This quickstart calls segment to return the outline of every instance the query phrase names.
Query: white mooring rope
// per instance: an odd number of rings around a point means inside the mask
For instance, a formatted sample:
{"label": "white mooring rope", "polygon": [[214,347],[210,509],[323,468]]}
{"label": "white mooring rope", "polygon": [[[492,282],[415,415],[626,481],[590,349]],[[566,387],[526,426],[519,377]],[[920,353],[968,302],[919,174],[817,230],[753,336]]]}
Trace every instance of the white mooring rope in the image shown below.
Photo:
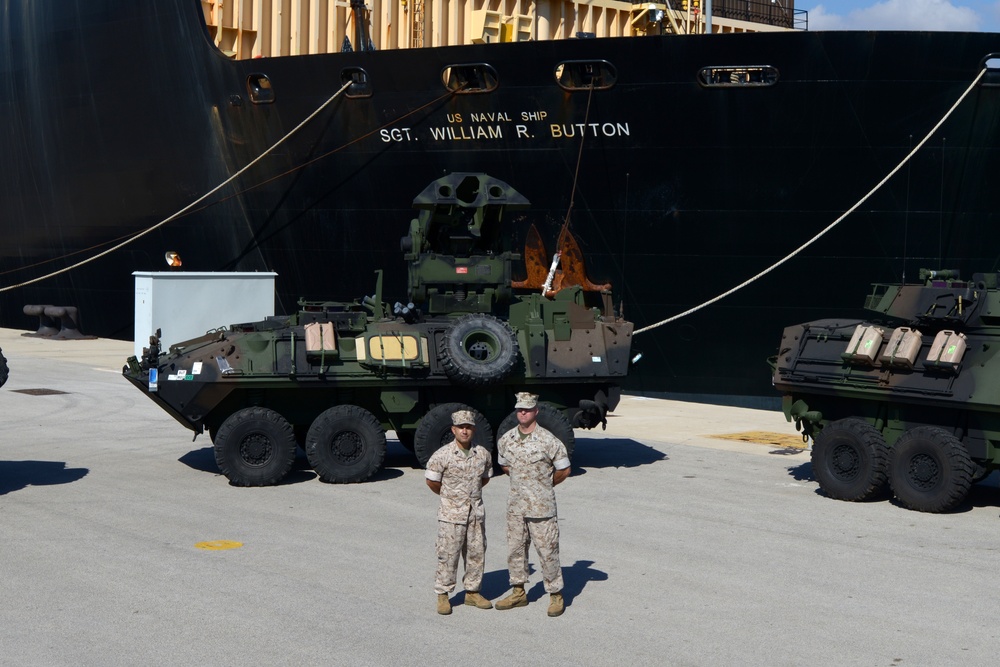
{"label": "white mooring rope", "polygon": [[284,136],[258,156],[226,180],[185,207],[161,221],[108,249],[72,265],[44,275],[19,283],[0,288],[0,292],[5,292],[42,281],[73,270],[94,261],[128,245],[151,232],[180,217],[218,191],[239,177],[302,128],[331,103],[351,85],[354,81],[348,81],[326,101]]}
{"label": "white mooring rope", "polygon": [[751,284],[782,265],[811,245],[836,226],[852,213],[874,194],[902,168],[926,143],[964,100],[979,82],[988,69],[984,68],[964,92],[939,121],[896,167],[889,172],[879,183],[856,203],[825,228],[798,248],[774,264],[738,285],[723,293],[699,305],[664,320],[637,330],[632,335],[637,335],[659,327],[689,315],[713,304]]}

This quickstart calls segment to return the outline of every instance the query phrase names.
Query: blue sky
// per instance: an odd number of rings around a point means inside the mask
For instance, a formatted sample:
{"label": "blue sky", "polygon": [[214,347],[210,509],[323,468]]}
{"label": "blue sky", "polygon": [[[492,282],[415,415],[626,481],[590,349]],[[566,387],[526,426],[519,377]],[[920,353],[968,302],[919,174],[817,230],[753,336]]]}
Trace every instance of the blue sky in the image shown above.
{"label": "blue sky", "polygon": [[809,30],[859,29],[864,30],[943,30],[1000,32],[1000,0],[796,0],[795,7],[809,11]]}

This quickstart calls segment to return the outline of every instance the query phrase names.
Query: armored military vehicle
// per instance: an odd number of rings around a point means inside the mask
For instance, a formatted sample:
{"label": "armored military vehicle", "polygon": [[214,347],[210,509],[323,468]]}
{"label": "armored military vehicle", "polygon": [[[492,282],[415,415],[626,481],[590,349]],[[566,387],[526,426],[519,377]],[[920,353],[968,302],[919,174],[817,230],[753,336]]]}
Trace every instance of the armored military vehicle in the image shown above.
{"label": "armored military vehicle", "polygon": [[873,314],[870,320],[825,319],[785,328],[777,357],[772,359],[774,385],[783,395],[784,416],[812,440],[812,463],[815,476],[825,494],[837,499],[860,501],[880,495],[888,485],[901,504],[919,511],[942,512],[955,508],[966,497],[971,485],[1000,466],[1000,356],[1000,273],[976,273],[966,282],[956,270],[920,271],[921,284],[875,284],[864,308]]}
{"label": "armored military vehicle", "polygon": [[606,426],[606,414],[619,403],[619,382],[628,371],[633,325],[614,313],[610,287],[587,281],[578,244],[565,227],[560,235],[559,256],[550,264],[537,229],[530,227],[525,245],[526,279],[512,280],[513,264],[523,256],[512,249],[509,214],[529,208],[529,201],[507,184],[483,174],[458,173],[433,181],[412,203],[419,211],[401,245],[408,268],[407,300],[390,305],[382,299],[382,272],[376,272],[374,295],[349,302],[300,302],[298,312],[251,323],[234,324],[161,351],[157,335],[140,358],[129,358],[123,375],[189,430],[211,434],[218,468],[236,485],[268,485],[280,481],[292,467],[298,442],[318,476],[326,482],[355,482],[367,479],[382,467],[388,429],[425,464],[433,452],[450,439],[451,413],[458,409],[471,409],[476,417],[476,442],[492,450],[495,432],[515,427],[514,392],[528,390],[542,395],[539,421],[573,447],[573,429]]}

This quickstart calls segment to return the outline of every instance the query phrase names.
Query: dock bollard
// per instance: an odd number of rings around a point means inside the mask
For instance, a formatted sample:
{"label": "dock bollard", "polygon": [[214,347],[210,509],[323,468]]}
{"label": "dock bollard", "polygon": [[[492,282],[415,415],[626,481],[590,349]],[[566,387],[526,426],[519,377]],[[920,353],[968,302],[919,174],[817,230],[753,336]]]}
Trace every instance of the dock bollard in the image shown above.
{"label": "dock bollard", "polygon": [[78,320],[79,312],[77,307],[73,306],[46,306],[43,311],[47,316],[60,320],[60,330],[52,337],[56,339],[67,340],[77,340],[92,339],[96,337],[92,336],[86,336],[81,333],[79,329]]}
{"label": "dock bollard", "polygon": [[49,338],[63,340],[86,340],[95,339],[97,336],[89,336],[82,334],[79,328],[79,309],[74,306],[26,305],[22,308],[25,314],[39,317],[39,327],[36,332],[23,334],[21,336]]}
{"label": "dock bollard", "polygon": [[46,305],[25,305],[22,310],[26,315],[39,317],[39,326],[37,331],[33,333],[26,333],[21,335],[27,336],[44,337],[51,337],[59,333],[59,328],[55,320],[50,316],[45,313],[45,309],[51,307]]}

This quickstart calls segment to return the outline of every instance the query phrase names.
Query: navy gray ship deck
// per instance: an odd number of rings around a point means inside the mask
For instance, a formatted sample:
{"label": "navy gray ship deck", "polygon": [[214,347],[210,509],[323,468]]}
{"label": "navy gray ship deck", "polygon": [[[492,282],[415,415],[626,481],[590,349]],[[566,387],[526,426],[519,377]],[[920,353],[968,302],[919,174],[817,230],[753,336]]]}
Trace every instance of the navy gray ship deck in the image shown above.
{"label": "navy gray ship deck", "polygon": [[[832,501],[818,493],[806,452],[792,447],[725,440],[712,436],[756,431],[795,436],[781,413],[625,397],[605,432],[578,433],[573,476],[558,489],[567,614],[547,619],[539,575],[534,573],[527,608],[501,612],[459,606],[449,618],[434,613],[433,577],[436,497],[427,490],[413,458],[393,441],[384,471],[368,483],[332,487],[318,481],[302,460],[286,482],[273,488],[232,488],[216,470],[208,437],[191,435],[119,376],[132,343],[107,340],[61,342],[20,337],[20,331],[0,330],[0,346],[10,363],[10,380],[0,391],[0,482],[3,662],[22,665],[231,664],[424,664],[454,659],[479,664],[865,665],[986,664],[994,659],[1000,601],[983,567],[996,558],[999,498],[996,474],[978,486],[956,514],[932,515],[906,511],[889,501],[855,504]],[[485,489],[489,546],[483,594],[495,599],[507,591],[503,516],[507,480],[500,477]]]}

